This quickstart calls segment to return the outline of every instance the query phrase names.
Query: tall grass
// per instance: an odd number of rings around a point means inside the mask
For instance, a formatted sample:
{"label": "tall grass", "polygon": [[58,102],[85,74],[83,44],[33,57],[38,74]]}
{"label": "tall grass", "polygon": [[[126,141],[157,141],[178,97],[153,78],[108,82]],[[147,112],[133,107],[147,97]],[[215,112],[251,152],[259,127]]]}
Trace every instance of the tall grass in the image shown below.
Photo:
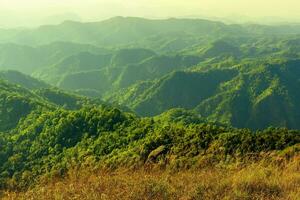
{"label": "tall grass", "polygon": [[260,162],[252,163],[242,167],[237,167],[221,168],[213,167],[209,169],[202,169],[174,172],[163,170],[150,170],[142,169],[133,171],[124,169],[115,171],[92,171],[87,169],[73,170],[64,178],[53,180],[45,180],[39,185],[24,192],[7,192],[3,193],[3,199],[11,199],[36,200],[34,199],[48,200],[52,199],[63,200],[73,199],[78,200],[148,200],[166,200],[170,199],[191,200],[204,200],[208,199],[215,200],[223,199],[230,200],[300,200],[300,161],[299,157],[288,163],[280,164],[272,164],[264,162]]}

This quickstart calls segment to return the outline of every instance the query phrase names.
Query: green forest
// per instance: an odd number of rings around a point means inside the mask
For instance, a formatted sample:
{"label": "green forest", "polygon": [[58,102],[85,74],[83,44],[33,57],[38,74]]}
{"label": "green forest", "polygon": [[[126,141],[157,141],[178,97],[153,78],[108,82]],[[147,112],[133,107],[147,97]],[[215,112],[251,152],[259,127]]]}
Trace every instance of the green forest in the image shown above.
{"label": "green forest", "polygon": [[[128,17],[116,17],[104,21],[87,23],[66,21],[58,25],[47,25],[32,29],[0,29],[0,198],[11,199],[202,199],[299,199],[300,133],[300,25],[281,25],[273,26],[248,24],[238,25],[199,19],[176,19],[156,20]],[[209,183],[199,186],[191,186],[187,191],[177,184],[189,184],[188,180],[178,177],[184,172],[191,180],[203,173]],[[103,185],[89,192],[82,185],[97,172],[101,174],[88,183],[95,185],[103,180]],[[58,184],[75,185],[74,191],[68,191],[62,186],[53,186]],[[137,182],[126,182],[131,172]],[[285,175],[290,178],[279,182],[276,178]],[[116,196],[123,188],[125,196]],[[252,165],[260,174],[253,174]],[[122,174],[118,170],[128,170]],[[131,189],[137,193],[130,193]],[[224,177],[227,172],[230,176]]]}

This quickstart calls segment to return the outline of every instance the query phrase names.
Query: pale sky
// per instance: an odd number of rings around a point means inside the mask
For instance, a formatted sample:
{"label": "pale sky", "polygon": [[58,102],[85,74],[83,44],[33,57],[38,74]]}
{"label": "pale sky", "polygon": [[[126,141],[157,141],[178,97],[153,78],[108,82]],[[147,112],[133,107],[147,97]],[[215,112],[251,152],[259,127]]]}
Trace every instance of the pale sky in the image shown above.
{"label": "pale sky", "polygon": [[300,19],[300,0],[0,0],[0,27],[11,26],[18,26],[35,25],[41,23],[55,22],[65,18],[79,20],[80,17],[83,21],[90,20],[98,20],[116,16],[131,16],[157,18],[173,17],[196,16],[222,17],[235,16],[236,20],[244,19],[259,19],[263,18],[293,21]]}

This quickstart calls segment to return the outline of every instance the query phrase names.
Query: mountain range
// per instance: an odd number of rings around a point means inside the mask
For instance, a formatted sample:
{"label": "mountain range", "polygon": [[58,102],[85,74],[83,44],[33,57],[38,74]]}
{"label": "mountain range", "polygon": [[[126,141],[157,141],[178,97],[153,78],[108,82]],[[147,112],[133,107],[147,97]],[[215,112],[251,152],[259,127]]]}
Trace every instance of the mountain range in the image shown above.
{"label": "mountain range", "polygon": [[[300,106],[300,25],[271,26],[250,24],[225,24],[220,22],[197,19],[177,19],[153,20],[138,18],[116,17],[105,21],[88,23],[69,21],[56,25],[47,25],[36,28],[0,30],[0,198],[9,199],[202,199],[299,199]],[[136,182],[135,177],[143,178],[143,182]]]}
{"label": "mountain range", "polygon": [[[86,23],[67,21],[58,25],[44,26],[34,29],[0,30],[0,70],[4,70],[1,77],[14,83],[23,85],[30,89],[55,87],[88,97],[97,98],[124,107],[141,116],[155,116],[174,108],[182,108],[195,112],[200,116],[210,121],[221,123],[240,128],[261,129],[271,126],[294,128],[298,129],[300,122],[298,97],[299,85],[299,62],[300,27],[296,25],[283,25],[279,26],[226,24],[214,21],[195,19],[179,19],[153,20],[138,18],[116,17],[105,21]],[[23,77],[15,71],[19,71],[28,75]]]}

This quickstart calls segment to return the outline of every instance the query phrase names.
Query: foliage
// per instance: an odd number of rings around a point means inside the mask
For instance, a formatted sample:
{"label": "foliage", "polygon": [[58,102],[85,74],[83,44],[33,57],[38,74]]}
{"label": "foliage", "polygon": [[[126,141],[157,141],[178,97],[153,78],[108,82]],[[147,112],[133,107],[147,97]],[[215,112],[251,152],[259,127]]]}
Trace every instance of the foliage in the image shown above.
{"label": "foliage", "polygon": [[132,114],[123,112],[118,109],[108,106],[87,105],[78,110],[68,110],[58,107],[50,109],[46,107],[32,111],[19,121],[18,125],[3,137],[1,143],[2,148],[1,157],[1,179],[2,187],[25,187],[35,182],[40,175],[47,174],[51,176],[64,175],[70,168],[88,165],[110,168],[118,168],[122,166],[133,167],[156,164],[173,169],[189,168],[203,165],[202,160],[212,165],[222,162],[229,162],[242,158],[246,158],[250,155],[258,155],[262,152],[279,151],[300,143],[300,132],[284,129],[271,128],[263,131],[253,132],[249,130],[239,129],[208,123],[204,123],[194,115],[183,112],[175,113],[170,120],[170,112],[155,119],[149,118],[139,118]]}

